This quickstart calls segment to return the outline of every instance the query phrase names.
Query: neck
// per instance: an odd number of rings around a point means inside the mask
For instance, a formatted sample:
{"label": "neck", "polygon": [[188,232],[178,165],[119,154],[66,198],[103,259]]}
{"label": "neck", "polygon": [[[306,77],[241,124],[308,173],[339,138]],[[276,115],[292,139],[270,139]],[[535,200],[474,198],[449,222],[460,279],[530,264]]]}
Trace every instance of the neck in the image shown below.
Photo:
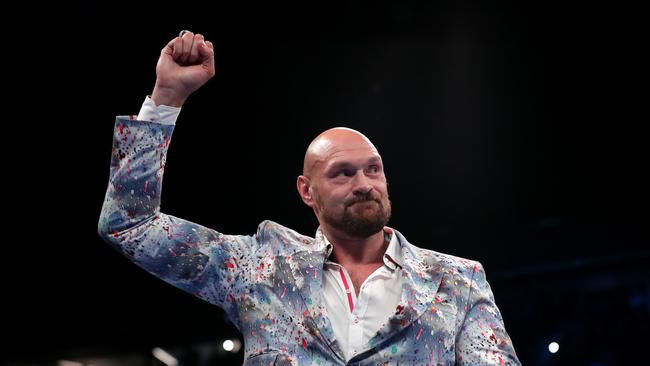
{"label": "neck", "polygon": [[362,238],[351,237],[346,234],[331,228],[321,227],[323,233],[333,246],[333,259],[343,266],[367,265],[383,263],[383,256],[387,247],[387,243],[385,242],[383,230],[376,233],[368,237]]}

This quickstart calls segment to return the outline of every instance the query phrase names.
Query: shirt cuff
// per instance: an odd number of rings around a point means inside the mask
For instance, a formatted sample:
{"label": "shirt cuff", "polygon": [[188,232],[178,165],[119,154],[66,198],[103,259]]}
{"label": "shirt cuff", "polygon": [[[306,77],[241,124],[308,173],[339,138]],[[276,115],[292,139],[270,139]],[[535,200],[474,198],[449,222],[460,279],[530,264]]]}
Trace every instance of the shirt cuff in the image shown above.
{"label": "shirt cuff", "polygon": [[148,96],[146,96],[136,120],[155,122],[168,125],[175,125],[177,119],[181,109],[180,107],[175,107],[163,105],[156,106],[155,102]]}

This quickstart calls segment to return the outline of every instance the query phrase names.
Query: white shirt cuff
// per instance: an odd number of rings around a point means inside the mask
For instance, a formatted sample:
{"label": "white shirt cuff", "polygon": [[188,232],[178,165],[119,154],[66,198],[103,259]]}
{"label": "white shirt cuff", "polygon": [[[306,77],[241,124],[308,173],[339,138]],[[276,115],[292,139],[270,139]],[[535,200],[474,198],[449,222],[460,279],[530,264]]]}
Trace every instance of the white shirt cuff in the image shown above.
{"label": "white shirt cuff", "polygon": [[180,107],[175,107],[163,105],[156,106],[155,102],[148,96],[146,96],[136,120],[149,121],[169,125],[175,125],[177,119],[181,109]]}

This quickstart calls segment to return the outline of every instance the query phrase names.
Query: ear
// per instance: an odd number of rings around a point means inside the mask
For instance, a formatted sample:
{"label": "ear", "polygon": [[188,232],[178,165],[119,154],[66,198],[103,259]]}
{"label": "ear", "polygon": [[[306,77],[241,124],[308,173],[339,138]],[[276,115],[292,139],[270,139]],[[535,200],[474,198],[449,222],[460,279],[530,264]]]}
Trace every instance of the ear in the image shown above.
{"label": "ear", "polygon": [[304,203],[308,206],[313,208],[315,205],[315,201],[312,195],[311,188],[310,190],[311,184],[310,179],[304,175],[300,175],[297,179],[297,189],[300,196]]}

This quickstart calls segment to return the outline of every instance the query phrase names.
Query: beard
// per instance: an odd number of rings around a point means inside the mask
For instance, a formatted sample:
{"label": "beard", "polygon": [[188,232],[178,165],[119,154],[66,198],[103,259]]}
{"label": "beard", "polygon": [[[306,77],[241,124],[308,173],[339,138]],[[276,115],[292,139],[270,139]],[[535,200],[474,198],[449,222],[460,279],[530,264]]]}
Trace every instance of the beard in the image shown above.
{"label": "beard", "polygon": [[369,195],[365,197],[356,196],[348,202],[345,202],[344,208],[342,213],[333,212],[323,205],[318,195],[315,195],[323,220],[332,227],[345,233],[351,237],[358,238],[366,238],[381,231],[388,222],[391,215],[391,204],[388,198],[383,199]]}

